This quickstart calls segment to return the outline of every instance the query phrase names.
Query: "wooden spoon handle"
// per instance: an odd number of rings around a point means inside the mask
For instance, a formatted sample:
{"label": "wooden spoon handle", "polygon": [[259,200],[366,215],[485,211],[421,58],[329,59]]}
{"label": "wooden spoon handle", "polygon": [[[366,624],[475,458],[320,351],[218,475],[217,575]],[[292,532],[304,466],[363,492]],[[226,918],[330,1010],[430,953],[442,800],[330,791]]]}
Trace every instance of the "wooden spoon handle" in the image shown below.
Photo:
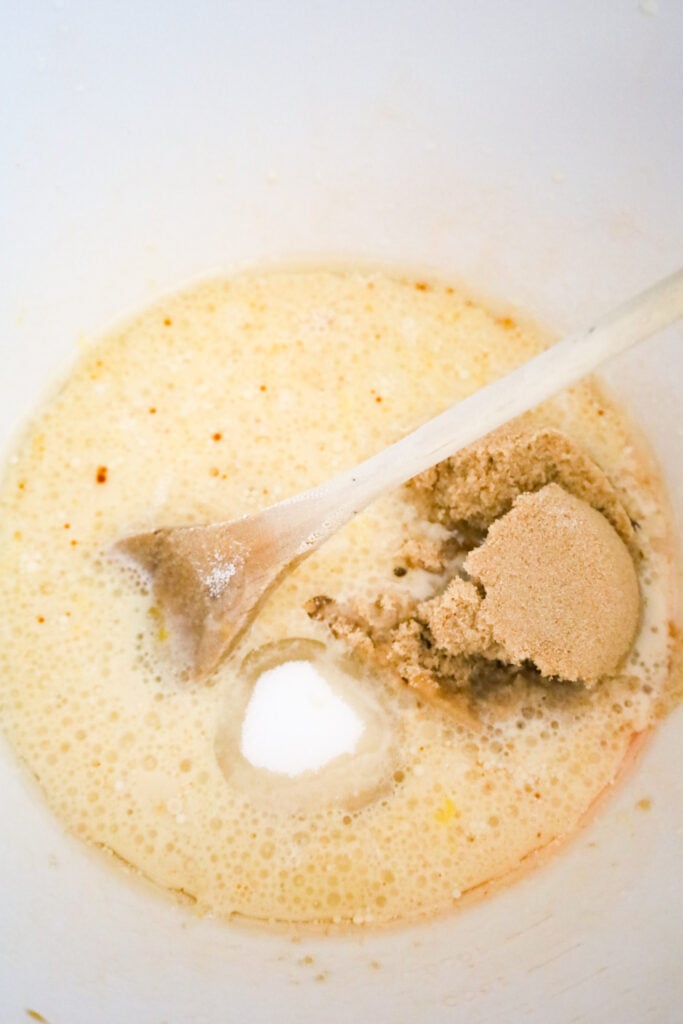
{"label": "wooden spoon handle", "polygon": [[503,377],[475,392],[378,454],[320,486],[293,499],[292,505],[311,502],[312,522],[324,520],[308,539],[305,548],[315,547],[372,500],[504,424],[590,373],[606,360],[667,327],[683,315],[683,273],[681,269],[599,319],[587,329],[567,337]]}

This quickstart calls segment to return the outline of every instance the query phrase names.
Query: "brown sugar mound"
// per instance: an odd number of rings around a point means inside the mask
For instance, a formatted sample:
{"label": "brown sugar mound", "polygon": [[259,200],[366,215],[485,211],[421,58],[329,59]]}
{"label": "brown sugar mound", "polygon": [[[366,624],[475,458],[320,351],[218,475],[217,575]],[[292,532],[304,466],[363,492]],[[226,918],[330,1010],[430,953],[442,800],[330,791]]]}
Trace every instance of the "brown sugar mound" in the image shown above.
{"label": "brown sugar mound", "polygon": [[[306,605],[310,617],[323,622],[355,655],[428,696],[438,697],[498,678],[514,679],[519,672],[591,686],[616,671],[632,646],[638,626],[641,600],[632,552],[636,549],[632,523],[609,479],[572,440],[554,429],[523,426],[519,421],[492,434],[411,481],[408,489],[427,519],[443,524],[452,534],[442,541],[412,535],[402,544],[403,563],[443,575],[443,589],[432,598],[418,602],[407,593],[390,589],[371,600],[352,600],[344,604],[321,594]],[[469,551],[464,562],[451,561],[453,550]]]}
{"label": "brown sugar mound", "polygon": [[[471,672],[470,659],[458,652],[452,653],[434,643],[427,624],[417,616],[414,602],[412,611],[405,610],[402,617],[396,616],[390,623],[382,621],[384,613],[380,608],[358,601],[344,605],[329,597],[317,596],[306,602],[306,610],[311,618],[325,623],[333,637],[342,641],[349,651],[361,661],[411,687],[426,697],[437,698],[442,692],[463,689],[469,684]],[[379,598],[380,606],[386,594]]]}
{"label": "brown sugar mound", "polygon": [[480,654],[491,647],[493,635],[490,625],[481,615],[482,599],[477,589],[472,583],[456,577],[449,584],[445,591],[439,596],[423,602],[416,608],[416,618],[429,628],[431,637],[436,647],[450,654],[460,654],[469,655]]}
{"label": "brown sugar mound", "polygon": [[519,496],[510,512],[491,526],[484,544],[470,553],[464,565],[471,578],[486,590],[478,617],[490,627],[493,640],[502,647],[509,662],[531,661],[545,675],[592,685],[615,671],[631,647],[637,631],[640,606],[639,588],[633,561],[625,545],[606,518],[583,501],[553,483],[536,493]]}
{"label": "brown sugar mound", "polygon": [[604,473],[571,438],[556,429],[526,425],[518,419],[497,430],[414,478],[408,486],[414,500],[427,519],[462,533],[468,538],[477,531],[482,534],[492,522],[510,510],[515,499],[522,493],[536,491],[550,483],[555,483],[601,512],[628,545],[633,542],[633,528],[616,489]]}

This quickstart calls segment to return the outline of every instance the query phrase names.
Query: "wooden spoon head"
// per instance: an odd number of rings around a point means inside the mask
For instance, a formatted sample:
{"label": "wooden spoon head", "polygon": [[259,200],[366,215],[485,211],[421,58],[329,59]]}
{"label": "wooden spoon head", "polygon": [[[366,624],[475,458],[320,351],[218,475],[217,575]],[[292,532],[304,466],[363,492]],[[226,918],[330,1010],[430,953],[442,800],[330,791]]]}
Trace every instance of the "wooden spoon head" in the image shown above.
{"label": "wooden spoon head", "polygon": [[213,671],[248,623],[258,604],[283,569],[277,538],[255,522],[255,517],[233,522],[163,529],[126,538],[116,545],[117,550],[134,560],[151,575],[156,602],[189,646],[194,678],[203,679]]}

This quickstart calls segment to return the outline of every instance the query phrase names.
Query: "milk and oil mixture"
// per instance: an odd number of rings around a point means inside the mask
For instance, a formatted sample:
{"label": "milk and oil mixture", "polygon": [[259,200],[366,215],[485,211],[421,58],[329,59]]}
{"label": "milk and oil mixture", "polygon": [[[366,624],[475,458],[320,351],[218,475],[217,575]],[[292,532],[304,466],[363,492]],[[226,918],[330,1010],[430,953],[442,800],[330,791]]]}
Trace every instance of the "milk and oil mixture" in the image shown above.
{"label": "milk and oil mixture", "polygon": [[[293,921],[385,921],[439,912],[468,891],[515,868],[528,854],[573,831],[592,802],[615,778],[635,735],[652,724],[665,697],[670,651],[668,623],[673,595],[670,528],[660,485],[627,422],[590,382],[543,406],[534,420],[567,431],[609,476],[637,528],[637,569],[642,601],[638,639],[620,673],[592,688],[566,685],[533,690],[526,705],[485,700],[468,715],[457,714],[350,657],[304,606],[317,594],[340,601],[389,591],[426,598],[439,579],[421,570],[405,572],[397,556],[418,516],[403,490],[378,501],[283,581],[208,686],[187,681],[150,588],[111,554],[112,545],[125,535],[171,525],[226,519],[249,513],[320,482],[382,448],[446,407],[536,353],[544,343],[533,330],[487,311],[441,283],[393,278],[376,272],[251,273],[197,285],[140,314],[87,351],[59,392],[37,416],[8,469],[0,501],[0,711],[3,729],[40,782],[53,809],[77,836],[113,851],[164,888],[183,892],[214,913]],[[321,663],[366,726],[354,752],[293,780],[251,765],[240,750],[240,732],[254,682],[280,661]]]}

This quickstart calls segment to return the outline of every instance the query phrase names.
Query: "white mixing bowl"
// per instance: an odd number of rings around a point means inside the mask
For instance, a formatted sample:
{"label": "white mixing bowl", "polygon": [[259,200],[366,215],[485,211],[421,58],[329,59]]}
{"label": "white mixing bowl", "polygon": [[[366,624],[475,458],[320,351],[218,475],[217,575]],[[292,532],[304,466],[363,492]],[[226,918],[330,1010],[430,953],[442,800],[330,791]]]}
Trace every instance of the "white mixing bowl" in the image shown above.
{"label": "white mixing bowl", "polygon": [[[3,443],[39,400],[44,386],[72,358],[79,339],[99,330],[110,318],[200,274],[266,259],[385,259],[434,268],[531,312],[558,332],[577,325],[680,265],[683,255],[683,133],[683,5],[677,0],[549,0],[278,2],[34,2],[7,0],[0,44],[0,222],[2,229],[0,432]],[[683,714],[667,719],[631,774],[595,822],[556,859],[497,896],[439,921],[389,931],[331,937],[267,933],[198,918],[64,834],[7,748],[0,751],[0,1019],[15,1024],[33,1009],[54,1024],[223,1024],[227,1022],[475,1022],[680,1021],[682,996]],[[683,467],[679,407],[683,370],[681,332],[672,331],[604,371],[610,386],[627,399],[659,453],[679,515],[683,518]],[[636,808],[641,797],[653,800],[649,814]]]}

